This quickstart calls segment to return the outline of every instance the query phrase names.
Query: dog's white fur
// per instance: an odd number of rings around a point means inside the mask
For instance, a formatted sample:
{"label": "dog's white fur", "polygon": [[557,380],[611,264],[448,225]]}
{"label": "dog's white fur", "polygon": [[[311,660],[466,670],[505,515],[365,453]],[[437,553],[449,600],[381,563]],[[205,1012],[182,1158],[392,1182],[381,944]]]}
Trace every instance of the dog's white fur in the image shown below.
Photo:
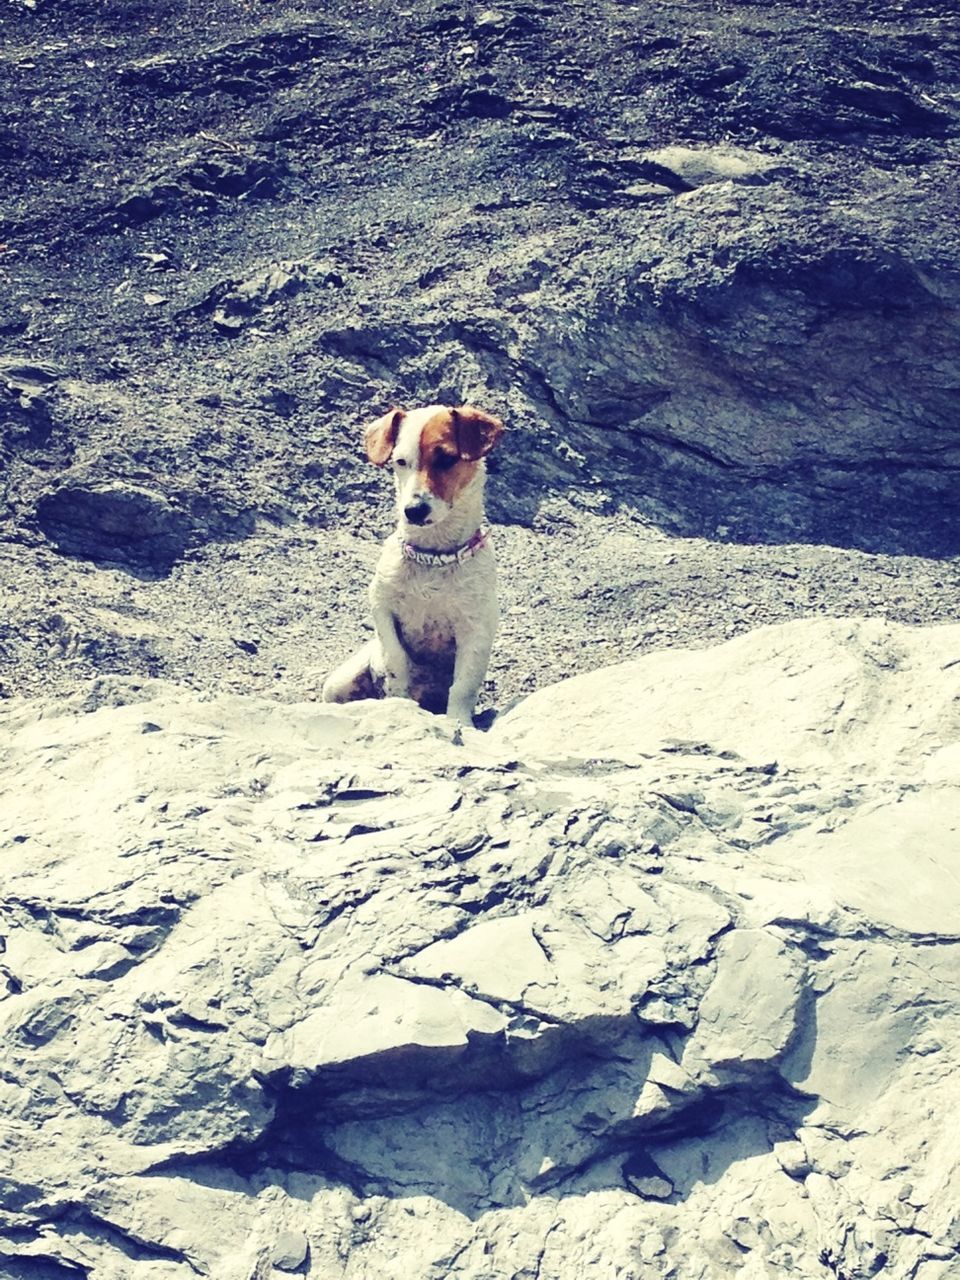
{"label": "dog's white fur", "polygon": [[342,702],[365,696],[407,696],[463,725],[471,725],[478,694],[485,678],[498,621],[495,560],[489,541],[466,559],[446,565],[422,564],[403,555],[405,542],[423,550],[453,551],[467,545],[484,523],[485,456],[503,431],[500,421],[467,405],[455,409],[434,405],[406,412],[396,409],[366,430],[368,456],[380,465],[392,464],[399,525],[384,545],[369,592],[376,638],[334,671],[323,685],[323,701]]}

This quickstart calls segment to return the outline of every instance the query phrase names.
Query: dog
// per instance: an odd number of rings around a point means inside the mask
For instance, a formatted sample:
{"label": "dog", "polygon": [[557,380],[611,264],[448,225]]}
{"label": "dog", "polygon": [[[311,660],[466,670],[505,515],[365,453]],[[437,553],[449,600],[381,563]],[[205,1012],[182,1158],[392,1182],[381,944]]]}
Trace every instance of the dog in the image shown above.
{"label": "dog", "polygon": [[405,696],[463,726],[471,726],[478,696],[486,674],[498,622],[496,571],[489,529],[484,520],[485,459],[505,430],[500,419],[469,405],[450,407],[435,404],[408,411],[396,407],[368,426],[363,439],[368,460],[378,467],[393,466],[398,526],[385,543],[368,593],[376,637],[328,676],[322,688],[322,701],[340,703],[366,697]]}

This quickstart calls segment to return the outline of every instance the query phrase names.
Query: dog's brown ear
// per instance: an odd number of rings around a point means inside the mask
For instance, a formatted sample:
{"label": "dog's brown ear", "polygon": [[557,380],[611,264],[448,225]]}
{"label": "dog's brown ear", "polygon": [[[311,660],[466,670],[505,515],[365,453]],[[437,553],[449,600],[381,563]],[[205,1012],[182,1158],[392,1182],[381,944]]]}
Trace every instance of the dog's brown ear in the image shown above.
{"label": "dog's brown ear", "polygon": [[501,420],[472,406],[465,405],[451,409],[451,413],[458,453],[461,458],[468,461],[476,461],[491,451],[504,431],[504,425]]}
{"label": "dog's brown ear", "polygon": [[364,433],[364,443],[367,456],[370,462],[378,466],[384,466],[388,461],[395,446],[400,423],[405,413],[404,409],[394,408],[371,424]]}

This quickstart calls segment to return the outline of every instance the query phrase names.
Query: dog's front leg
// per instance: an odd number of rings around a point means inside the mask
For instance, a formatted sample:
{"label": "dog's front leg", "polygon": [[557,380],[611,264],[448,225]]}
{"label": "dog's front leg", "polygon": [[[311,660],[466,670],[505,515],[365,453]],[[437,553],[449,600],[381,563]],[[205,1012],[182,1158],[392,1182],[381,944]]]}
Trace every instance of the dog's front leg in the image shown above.
{"label": "dog's front leg", "polygon": [[390,609],[382,606],[375,606],[372,611],[374,627],[380,647],[384,671],[384,695],[392,697],[409,697],[410,675],[409,661],[398,634],[395,617]]}
{"label": "dog's front leg", "polygon": [[448,696],[447,717],[467,727],[472,726],[474,710],[488,667],[494,639],[495,629],[476,629],[474,624],[468,636],[457,636],[453,681]]}

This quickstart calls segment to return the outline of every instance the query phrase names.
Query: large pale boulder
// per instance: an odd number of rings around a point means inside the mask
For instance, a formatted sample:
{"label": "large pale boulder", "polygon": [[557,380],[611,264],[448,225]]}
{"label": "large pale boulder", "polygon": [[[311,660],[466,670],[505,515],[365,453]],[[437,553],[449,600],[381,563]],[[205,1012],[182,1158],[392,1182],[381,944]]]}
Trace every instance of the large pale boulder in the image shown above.
{"label": "large pale boulder", "polygon": [[826,619],[761,630],[714,650],[659,654],[546,689],[459,746],[441,721],[404,702],[285,705],[236,696],[205,698],[170,684],[103,679],[74,702],[8,702],[0,712],[0,837],[4,859],[0,1276],[247,1280],[294,1273],[329,1280],[521,1277],[901,1277],[948,1280],[960,1269],[960,1163],[949,1127],[960,1101],[955,1065],[960,1047],[960,626],[919,629]]}

